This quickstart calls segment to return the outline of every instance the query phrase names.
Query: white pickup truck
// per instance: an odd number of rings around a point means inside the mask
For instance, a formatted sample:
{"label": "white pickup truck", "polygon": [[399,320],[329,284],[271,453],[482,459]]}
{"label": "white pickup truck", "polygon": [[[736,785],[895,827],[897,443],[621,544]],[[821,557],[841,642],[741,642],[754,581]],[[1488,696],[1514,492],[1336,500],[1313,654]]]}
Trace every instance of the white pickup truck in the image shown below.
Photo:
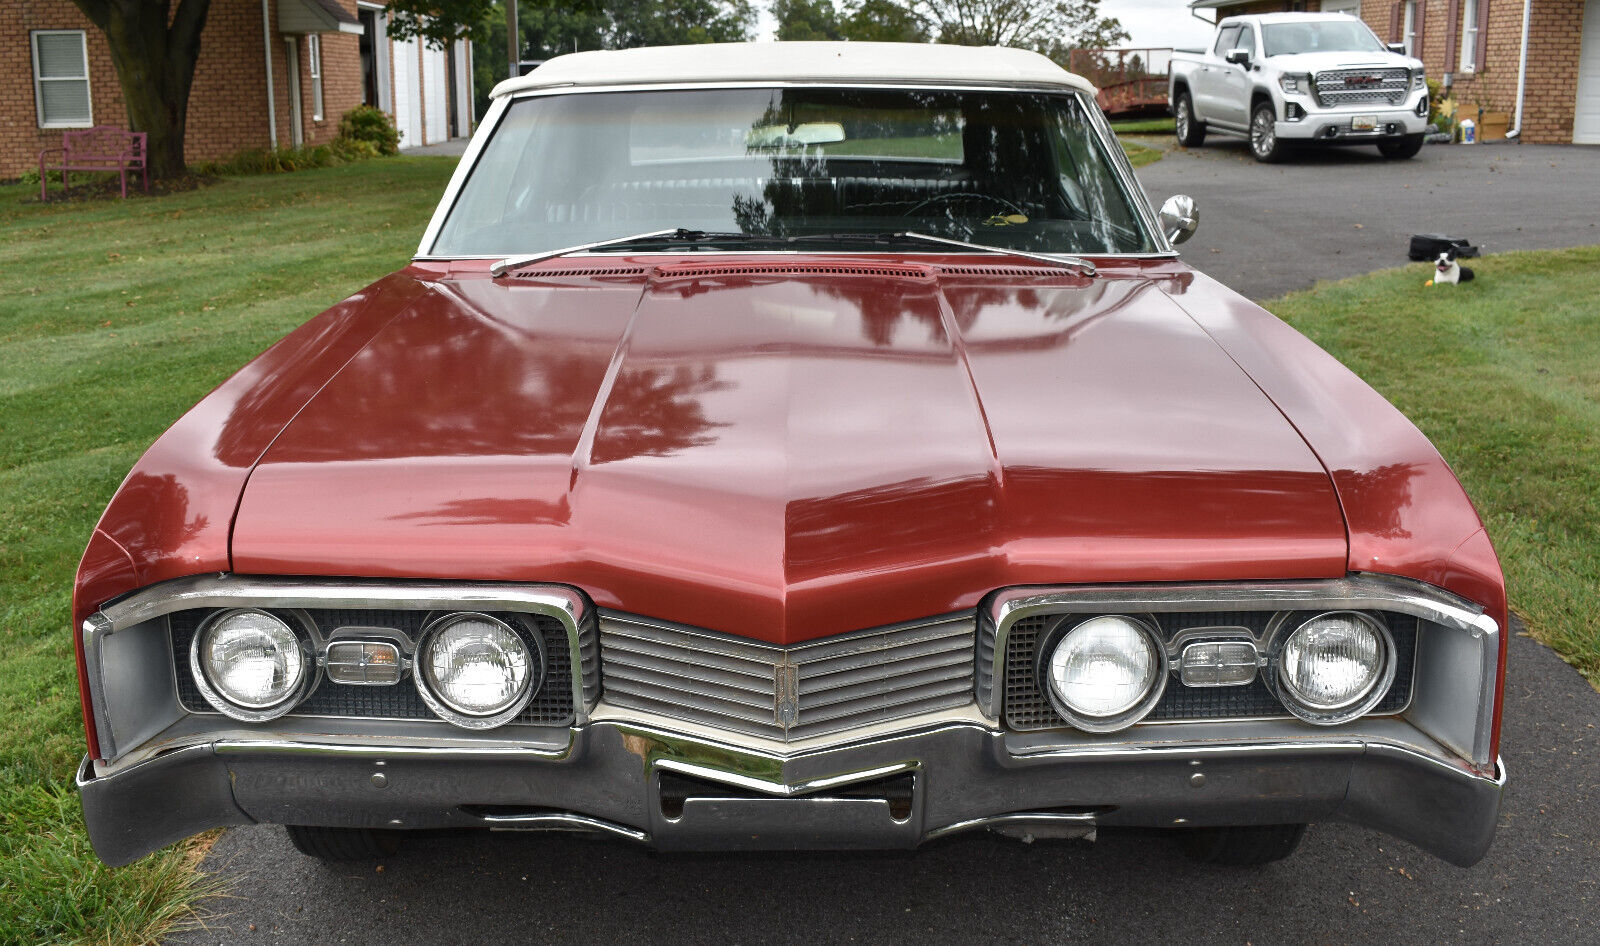
{"label": "white pickup truck", "polygon": [[1219,21],[1212,46],[1206,51],[1175,51],[1172,57],[1169,96],[1179,143],[1190,147],[1202,144],[1208,131],[1248,137],[1253,157],[1262,162],[1278,161],[1290,146],[1301,144],[1350,145],[1374,143],[1385,157],[1399,159],[1416,156],[1423,142],[1429,109],[1423,62],[1403,54],[1400,44],[1384,45],[1362,21],[1346,14],[1277,13],[1228,17]]}

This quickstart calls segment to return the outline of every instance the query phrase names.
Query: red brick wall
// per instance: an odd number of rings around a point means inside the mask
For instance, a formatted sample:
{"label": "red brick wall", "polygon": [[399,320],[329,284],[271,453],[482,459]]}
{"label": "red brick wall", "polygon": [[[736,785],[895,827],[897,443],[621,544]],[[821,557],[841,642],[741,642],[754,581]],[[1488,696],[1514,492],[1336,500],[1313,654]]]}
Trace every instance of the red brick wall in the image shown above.
{"label": "red brick wall", "polygon": [[49,29],[85,29],[90,70],[91,113],[96,123],[126,126],[127,121],[120,90],[103,36],[69,0],[0,2],[0,76],[6,77],[0,84],[0,178],[14,178],[27,169],[37,167],[38,151],[61,146],[62,129],[39,129],[35,94],[30,31]]}
{"label": "red brick wall", "polygon": [[[1460,117],[1476,117],[1479,109],[1511,113],[1514,124],[1522,23],[1523,0],[1478,0],[1489,5],[1485,53],[1473,72],[1460,72],[1462,24],[1466,4],[1460,0],[1426,0],[1421,57],[1431,79],[1443,78],[1447,59],[1454,62],[1452,97],[1457,103]],[[1566,143],[1572,141],[1583,0],[1535,0],[1532,9],[1522,139],[1534,143]],[[1396,4],[1391,0],[1363,0],[1362,17],[1384,41],[1400,41],[1389,34]]]}
{"label": "red brick wall", "polygon": [[[222,158],[269,144],[261,5],[259,0],[213,0],[202,36],[188,109],[185,151],[188,161]],[[83,29],[87,35],[92,110],[95,123],[127,127],[128,121],[117,76],[104,37],[69,0],[0,0],[0,75],[10,77],[0,83],[0,179],[14,177],[36,166],[39,150],[61,146],[61,129],[38,129],[29,31],[43,29]],[[362,102],[358,36],[350,33],[322,33],[324,101],[323,121],[313,121],[310,77],[305,36],[290,37],[299,45],[305,142],[324,143],[336,136],[340,116]],[[278,142],[287,147],[292,141],[285,36],[276,32],[277,2],[272,0],[272,51]],[[357,0],[338,0],[353,17]]]}

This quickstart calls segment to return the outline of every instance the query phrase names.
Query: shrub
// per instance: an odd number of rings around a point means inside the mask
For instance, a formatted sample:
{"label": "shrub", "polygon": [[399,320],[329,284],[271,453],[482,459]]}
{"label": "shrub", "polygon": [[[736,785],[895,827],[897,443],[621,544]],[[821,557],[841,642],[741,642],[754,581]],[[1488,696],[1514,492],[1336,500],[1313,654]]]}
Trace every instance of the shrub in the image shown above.
{"label": "shrub", "polygon": [[361,105],[344,114],[339,123],[338,141],[371,145],[375,154],[393,155],[398,153],[400,136],[387,114],[374,107]]}

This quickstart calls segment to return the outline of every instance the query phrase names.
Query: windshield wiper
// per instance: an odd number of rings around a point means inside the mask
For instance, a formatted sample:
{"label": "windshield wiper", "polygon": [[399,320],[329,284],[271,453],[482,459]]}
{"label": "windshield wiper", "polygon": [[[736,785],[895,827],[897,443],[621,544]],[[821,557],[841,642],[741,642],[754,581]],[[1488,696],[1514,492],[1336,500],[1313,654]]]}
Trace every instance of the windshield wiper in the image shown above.
{"label": "windshield wiper", "polygon": [[619,246],[635,243],[663,242],[670,243],[699,243],[733,241],[765,243],[785,242],[783,238],[739,233],[694,230],[680,227],[630,235],[543,251],[538,253],[504,258],[492,264],[489,271],[493,277],[500,277],[509,271],[539,262],[583,251]]}
{"label": "windshield wiper", "polygon": [[923,242],[954,246],[986,253],[1015,256],[1080,270],[1087,276],[1095,276],[1098,270],[1090,261],[1076,256],[1057,256],[930,235],[912,231],[844,232],[782,236],[674,228],[635,234],[501,259],[490,266],[490,274],[495,277],[538,262],[588,250],[652,242],[697,244],[735,241],[765,245],[792,245],[800,243],[835,242],[890,243]]}
{"label": "windshield wiper", "polygon": [[1097,275],[1097,269],[1093,263],[1080,257],[1066,255],[1058,256],[1006,247],[983,244],[926,234],[913,231],[886,231],[882,232],[848,232],[803,235],[791,238],[791,242],[819,242],[823,241],[891,243],[898,242],[926,242],[954,246],[989,253],[1015,256],[1081,270],[1085,275],[1092,276]]}

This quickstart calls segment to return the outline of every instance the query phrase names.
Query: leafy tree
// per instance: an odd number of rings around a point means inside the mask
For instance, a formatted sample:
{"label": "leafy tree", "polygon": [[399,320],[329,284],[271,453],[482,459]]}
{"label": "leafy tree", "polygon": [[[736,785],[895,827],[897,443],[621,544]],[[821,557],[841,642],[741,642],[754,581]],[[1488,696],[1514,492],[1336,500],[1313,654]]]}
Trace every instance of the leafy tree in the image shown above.
{"label": "leafy tree", "polygon": [[847,8],[847,16],[841,21],[844,38],[856,41],[903,42],[928,42],[929,34],[924,24],[910,9],[894,0],[860,0]]}
{"label": "leafy tree", "polygon": [[896,0],[856,0],[839,9],[829,0],[774,0],[771,12],[779,25],[774,37],[781,41],[836,40],[894,42],[927,42],[929,35],[922,22],[908,7]]}
{"label": "leafy tree", "polygon": [[[739,42],[750,38],[755,24],[755,10],[747,0],[582,0],[518,0],[518,29],[522,58],[540,60],[575,51],[624,48],[648,45],[677,45],[710,42]],[[487,0],[486,8],[470,34],[474,44],[474,81],[480,116],[488,106],[488,96],[493,86],[508,75],[504,0]]]}
{"label": "leafy tree", "polygon": [[601,6],[608,20],[604,48],[616,49],[650,46],[746,41],[751,38],[756,21],[756,12],[750,0],[602,0]]}
{"label": "leafy tree", "polygon": [[1116,18],[1101,18],[1097,0],[908,0],[908,8],[940,42],[973,45],[1021,46],[1043,51],[1106,46],[1128,39]]}
{"label": "leafy tree", "polygon": [[846,38],[840,27],[838,12],[830,0],[774,0],[771,11],[778,25],[774,35],[778,41],[836,41]]}
{"label": "leafy tree", "polygon": [[147,133],[148,173],[158,180],[181,176],[185,169],[184,142],[188,101],[210,0],[180,0],[175,11],[170,0],[73,0],[80,10],[106,37],[132,129]]}
{"label": "leafy tree", "polygon": [[[389,0],[387,7],[388,34],[400,40],[414,38],[436,48],[444,46],[456,40],[471,37],[476,27],[497,5],[494,0]],[[505,8],[499,7],[503,17]]]}

